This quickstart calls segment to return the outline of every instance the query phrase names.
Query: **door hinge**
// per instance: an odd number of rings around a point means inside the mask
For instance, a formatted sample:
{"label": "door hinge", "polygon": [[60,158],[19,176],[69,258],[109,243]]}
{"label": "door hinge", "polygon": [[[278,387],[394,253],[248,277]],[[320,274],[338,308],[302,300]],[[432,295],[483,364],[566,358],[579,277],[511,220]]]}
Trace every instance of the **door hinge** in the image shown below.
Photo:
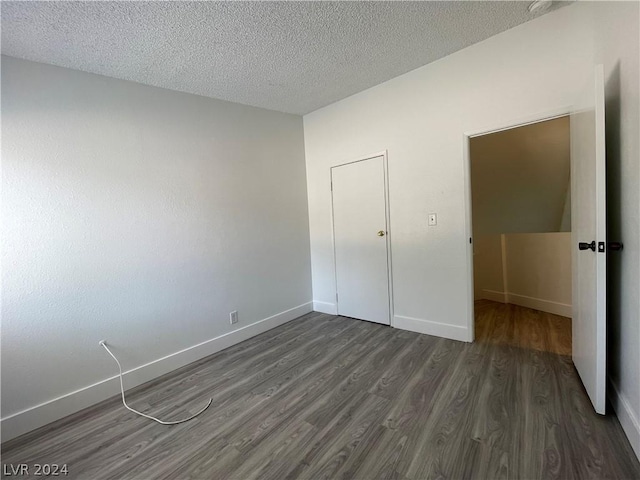
{"label": "door hinge", "polygon": [[338,302],[338,293],[336,293],[336,302]]}
{"label": "door hinge", "polygon": [[472,244],[472,237],[469,238],[469,243]]}

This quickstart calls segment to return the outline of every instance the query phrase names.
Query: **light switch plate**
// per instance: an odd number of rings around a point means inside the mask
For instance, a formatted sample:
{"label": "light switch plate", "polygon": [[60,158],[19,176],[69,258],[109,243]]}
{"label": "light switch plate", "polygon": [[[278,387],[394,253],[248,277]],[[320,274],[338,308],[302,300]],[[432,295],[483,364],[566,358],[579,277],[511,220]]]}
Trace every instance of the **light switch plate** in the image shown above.
{"label": "light switch plate", "polygon": [[431,226],[436,226],[437,224],[437,214],[435,213],[432,213],[428,214],[428,225]]}

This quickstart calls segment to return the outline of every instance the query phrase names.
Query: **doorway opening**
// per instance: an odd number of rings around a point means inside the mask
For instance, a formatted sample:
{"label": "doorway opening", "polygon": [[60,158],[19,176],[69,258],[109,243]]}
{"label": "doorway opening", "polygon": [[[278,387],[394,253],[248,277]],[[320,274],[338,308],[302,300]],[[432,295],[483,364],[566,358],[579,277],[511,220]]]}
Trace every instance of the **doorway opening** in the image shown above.
{"label": "doorway opening", "polygon": [[569,115],[564,115],[469,138],[469,173],[472,219],[471,225],[473,274],[474,336],[477,341],[505,344],[570,356],[572,351],[571,172]]}

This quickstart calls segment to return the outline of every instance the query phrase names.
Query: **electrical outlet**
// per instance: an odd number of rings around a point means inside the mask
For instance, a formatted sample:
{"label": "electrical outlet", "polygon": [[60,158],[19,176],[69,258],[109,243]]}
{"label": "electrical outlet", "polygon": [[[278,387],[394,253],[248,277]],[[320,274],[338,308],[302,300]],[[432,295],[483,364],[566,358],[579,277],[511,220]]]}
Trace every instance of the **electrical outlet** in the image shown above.
{"label": "electrical outlet", "polygon": [[233,311],[231,312],[230,313],[230,324],[234,324],[238,323],[238,313],[237,311]]}
{"label": "electrical outlet", "polygon": [[437,214],[435,213],[432,213],[428,214],[428,225],[431,226],[436,226],[437,224]]}

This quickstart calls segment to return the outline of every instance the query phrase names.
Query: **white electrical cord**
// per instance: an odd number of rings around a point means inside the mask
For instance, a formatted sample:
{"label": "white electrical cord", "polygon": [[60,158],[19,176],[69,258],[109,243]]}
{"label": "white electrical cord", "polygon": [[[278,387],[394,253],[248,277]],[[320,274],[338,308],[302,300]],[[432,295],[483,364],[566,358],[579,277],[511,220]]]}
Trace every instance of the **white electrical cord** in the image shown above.
{"label": "white electrical cord", "polygon": [[195,414],[185,419],[174,421],[163,421],[159,419],[143,413],[132,408],[128,406],[125,400],[125,397],[123,381],[123,375],[122,368],[120,363],[116,357],[110,350],[107,346],[105,341],[100,341],[99,344],[105,348],[105,349],[117,363],[119,370],[119,375],[121,390],[122,397],[122,401],[125,407],[132,412],[144,417],[155,421],[161,424],[166,425],[171,425],[183,423],[188,421],[194,418],[204,412],[212,403],[212,399],[210,397],[209,401],[205,407]]}

